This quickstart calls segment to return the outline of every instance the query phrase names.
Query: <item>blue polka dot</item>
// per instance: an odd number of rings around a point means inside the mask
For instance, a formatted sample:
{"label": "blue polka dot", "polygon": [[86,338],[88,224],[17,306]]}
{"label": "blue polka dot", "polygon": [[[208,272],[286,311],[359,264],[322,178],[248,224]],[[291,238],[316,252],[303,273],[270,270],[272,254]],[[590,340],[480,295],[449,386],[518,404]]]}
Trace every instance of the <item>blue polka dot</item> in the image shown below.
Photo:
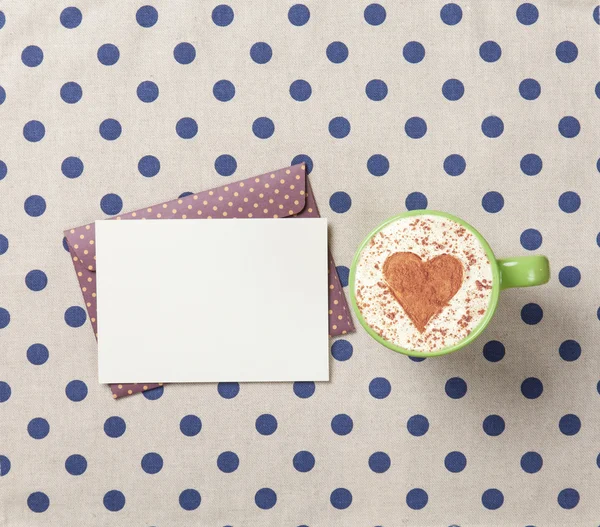
{"label": "blue polka dot", "polygon": [[377,79],[373,79],[367,83],[365,90],[367,97],[371,100],[376,101],[380,101],[386,98],[388,92],[388,88],[386,84],[383,80]]}
{"label": "blue polka dot", "polygon": [[344,213],[348,211],[351,207],[352,201],[350,197],[347,193],[342,191],[339,191],[332,194],[329,201],[330,206],[333,211],[337,213]]}
{"label": "blue polka dot", "polygon": [[99,133],[103,139],[111,141],[115,140],[120,137],[122,130],[121,124],[115,119],[109,118],[102,121],[99,127]]}
{"label": "blue polka dot", "polygon": [[306,80],[299,79],[290,84],[289,92],[292,98],[297,101],[301,102],[305,101],[310,97],[312,93],[312,89],[310,85]]}
{"label": "blue polka dot", "polygon": [[425,195],[420,192],[412,192],[406,197],[405,201],[405,205],[408,211],[426,209],[428,205],[428,201]]}
{"label": "blue polka dot", "polygon": [[30,363],[34,365],[42,365],[48,360],[49,354],[48,348],[44,344],[37,343],[30,346],[27,351],[27,358]]}
{"label": "blue polka dot", "polygon": [[136,20],[139,25],[145,28],[151,27],[155,25],[158,19],[158,12],[153,6],[147,5],[139,8],[136,13]]}
{"label": "blue polka dot", "polygon": [[575,61],[578,55],[578,48],[573,42],[569,41],[563,41],[557,45],[556,50],[556,55],[559,60],[564,63],[570,63]]}
{"label": "blue polka dot", "polygon": [[581,275],[579,270],[575,267],[571,266],[564,266],[559,272],[558,278],[560,283],[565,287],[570,288],[574,287],[578,285],[581,279]]}
{"label": "blue polka dot", "polygon": [[427,418],[422,415],[418,414],[410,417],[407,422],[407,429],[410,434],[414,436],[420,437],[427,433],[429,426],[429,422]]}
{"label": "blue polka dot", "polygon": [[271,47],[267,43],[263,42],[258,42],[253,44],[250,50],[250,54],[251,58],[255,63],[259,64],[263,64],[267,63],[271,60],[273,52]]}
{"label": "blue polka dot", "polygon": [[447,380],[445,387],[445,391],[448,396],[453,399],[459,399],[463,397],[467,392],[467,384],[462,378],[458,377],[454,377]]}
{"label": "blue polka dot", "polygon": [[558,495],[557,501],[561,508],[566,509],[573,509],[578,505],[580,498],[578,491],[572,488],[567,488],[560,491]]}
{"label": "blue polka dot", "polygon": [[213,9],[212,14],[212,20],[214,24],[221,27],[225,27],[231,24],[234,18],[234,12],[232,8],[228,5],[220,4]]}
{"label": "blue polka dot", "polygon": [[62,86],[60,91],[60,95],[63,101],[69,104],[73,104],[78,102],[82,97],[82,88],[78,83],[74,82],[67,82]]}
{"label": "blue polka dot", "polygon": [[428,502],[428,496],[425,490],[418,488],[413,488],[407,493],[406,498],[406,502],[409,508],[416,510],[420,510],[424,508]]}
{"label": "blue polka dot", "polygon": [[189,117],[186,117],[179,120],[176,125],[176,132],[178,136],[184,139],[190,139],[194,137],[198,131],[198,127],[197,123],[194,119]]}
{"label": "blue polka dot", "polygon": [[292,159],[291,164],[291,165],[295,165],[301,163],[305,163],[306,174],[310,174],[313,168],[313,162],[311,158],[307,155],[305,154],[298,154]]}
{"label": "blue polka dot", "polygon": [[21,59],[24,64],[29,67],[36,67],[40,65],[43,61],[44,55],[42,50],[39,46],[31,45],[23,49],[21,56]]}
{"label": "blue polka dot", "polygon": [[543,392],[543,385],[541,381],[537,378],[533,377],[529,377],[524,380],[521,385],[521,391],[524,397],[531,399],[535,399],[541,396]]}
{"label": "blue polka dot", "polygon": [[519,92],[522,97],[527,100],[534,100],[538,98],[541,92],[541,87],[538,81],[534,79],[529,78],[523,80],[519,85]]}
{"label": "blue polka dot", "polygon": [[537,154],[530,153],[523,156],[520,163],[520,167],[523,173],[529,176],[533,176],[540,173],[542,169],[542,160]]}
{"label": "blue polka dot", "polygon": [[231,100],[235,94],[235,87],[231,81],[223,79],[216,82],[213,87],[213,94],[216,99],[222,102],[226,102]]}
{"label": "blue polka dot", "polygon": [[11,463],[9,459],[5,456],[4,455],[0,455],[0,477],[3,476],[7,475],[11,468]]}
{"label": "blue polka dot", "polygon": [[464,92],[464,85],[460,80],[456,79],[449,79],[445,81],[442,87],[442,93],[444,97],[448,100],[453,101],[459,100],[463,96]]}
{"label": "blue polka dot", "polygon": [[138,85],[137,90],[137,96],[142,102],[149,103],[154,101],[158,98],[159,94],[159,89],[156,83],[149,81],[143,81]]}
{"label": "blue polka dot", "polygon": [[288,19],[292,25],[297,26],[303,26],[309,21],[310,17],[310,12],[307,6],[303,4],[294,4],[288,11]]}
{"label": "blue polka dot", "polygon": [[465,158],[458,154],[451,154],[445,158],[443,166],[446,173],[451,176],[458,176],[465,172],[466,167],[466,163]]}
{"label": "blue polka dot", "polygon": [[505,423],[503,418],[498,415],[493,414],[486,417],[483,422],[483,429],[486,434],[490,436],[498,436],[504,432],[505,428]]}
{"label": "blue polka dot", "polygon": [[561,135],[566,138],[572,138],[576,137],[579,133],[581,128],[579,121],[575,117],[571,116],[564,116],[559,122],[558,128]]}
{"label": "blue polka dot", "polygon": [[444,460],[444,464],[447,470],[453,473],[458,473],[462,471],[466,466],[467,462],[466,457],[462,452],[456,451],[452,451],[446,455]]}
{"label": "blue polka dot", "polygon": [[100,63],[107,66],[111,66],[116,64],[120,57],[120,53],[118,48],[116,45],[109,43],[101,45],[97,52],[97,57]]}
{"label": "blue polka dot", "polygon": [[238,394],[240,390],[239,383],[235,382],[220,382],[217,386],[218,393],[222,398],[229,399],[235,398]]}
{"label": "blue polka dot", "polygon": [[539,453],[531,451],[524,454],[521,458],[520,464],[522,469],[526,472],[532,474],[537,472],[542,469],[543,461],[542,457]]}
{"label": "blue polka dot", "polygon": [[190,414],[183,417],[180,422],[180,430],[185,436],[192,437],[197,435],[201,431],[202,425],[201,419],[197,415]]}
{"label": "blue polka dot", "polygon": [[338,414],[332,418],[331,425],[332,431],[336,434],[342,436],[348,435],[352,431],[353,427],[353,420],[349,415],[345,414]]}
{"label": "blue polka dot", "polygon": [[28,433],[32,438],[37,440],[45,438],[48,435],[50,428],[48,421],[46,419],[39,417],[33,419],[29,422],[27,427]]}
{"label": "blue polka dot", "polygon": [[74,402],[79,402],[83,400],[87,397],[88,391],[87,385],[83,381],[79,380],[73,380],[68,383],[65,390],[66,395],[68,399]]}
{"label": "blue polka dot", "polygon": [[294,455],[293,461],[293,465],[296,470],[303,473],[308,472],[314,467],[315,463],[315,459],[312,453],[307,451],[300,451]]}
{"label": "blue polka dot", "polygon": [[105,214],[112,215],[118,214],[122,210],[123,204],[121,197],[115,194],[106,194],[106,195],[101,198],[100,205],[101,209]]}
{"label": "blue polka dot", "polygon": [[369,385],[369,392],[371,396],[377,399],[383,399],[387,397],[391,392],[392,387],[390,382],[386,378],[382,377],[377,377],[372,379]]}
{"label": "blue polka dot", "polygon": [[378,473],[384,473],[390,468],[391,464],[391,460],[388,454],[384,452],[375,452],[370,456],[368,461],[369,467],[373,472]]}
{"label": "blue polka dot", "polygon": [[25,139],[30,142],[39,142],[45,135],[45,126],[39,121],[35,120],[31,120],[24,125],[23,130],[23,134]]}
{"label": "blue polka dot", "polygon": [[442,21],[446,24],[451,26],[457,24],[461,21],[462,17],[462,10],[460,6],[454,3],[448,3],[443,6],[440,12],[440,16]]}
{"label": "blue polka dot", "polygon": [[600,100],[600,82],[598,82],[595,86],[595,93],[598,99],[599,98]]}
{"label": "blue polka dot", "polygon": [[230,176],[235,173],[237,168],[237,164],[236,160],[233,156],[226,154],[222,154],[216,158],[214,165],[216,171],[219,175],[224,176]]}
{"label": "blue polka dot", "polygon": [[268,488],[261,488],[256,492],[255,497],[255,502],[256,506],[263,510],[270,509],[275,506],[277,499],[277,495],[272,489]]}
{"label": "blue polka dot", "polygon": [[160,387],[153,388],[142,392],[143,395],[145,399],[155,401],[153,400],[157,400],[161,398],[164,392],[164,386],[158,386]]}
{"label": "blue polka dot", "polygon": [[485,136],[491,138],[496,138],[503,134],[504,126],[503,122],[499,117],[495,116],[488,116],[482,121],[481,128],[482,131]]}
{"label": "blue polka dot", "polygon": [[346,287],[348,284],[350,271],[348,267],[344,266],[336,266],[336,271],[340,280],[342,287]]}
{"label": "blue polka dot", "polygon": [[[600,6],[596,6],[593,11],[593,18],[596,23],[600,25]],[[0,22],[0,27],[1,29],[2,25]]]}
{"label": "blue polka dot", "polygon": [[377,26],[382,24],[386,18],[386,12],[385,8],[381,5],[376,3],[372,3],[365,8],[364,13],[364,18],[367,23],[373,26]]}
{"label": "blue polka dot", "polygon": [[351,127],[349,121],[343,117],[339,116],[332,119],[329,123],[329,133],[335,138],[340,139],[346,137],[350,132]]}
{"label": "blue polka dot", "polygon": [[337,509],[342,510],[347,508],[351,505],[352,501],[352,494],[348,489],[344,488],[337,488],[331,493],[330,498],[330,502],[333,507]]}
{"label": "blue polka dot", "polygon": [[75,328],[80,327],[86,322],[86,313],[84,309],[78,306],[71,306],[65,311],[64,318],[65,322],[71,327]]}
{"label": "blue polka dot", "polygon": [[331,43],[327,46],[326,53],[328,59],[333,63],[337,64],[342,63],[348,58],[349,52],[348,47],[344,43],[339,41],[336,41]]}
{"label": "blue polka dot", "polygon": [[415,41],[409,41],[403,48],[403,56],[406,61],[410,63],[414,64],[418,63],[422,61],[425,55],[425,49],[423,45],[419,42]]}
{"label": "blue polka dot", "polygon": [[4,308],[0,307],[0,329],[3,329],[7,327],[10,322],[10,313]]}
{"label": "blue polka dot", "polygon": [[6,93],[5,89],[1,86],[0,87],[0,105],[3,104],[6,98]]}
{"label": "blue polka dot", "polygon": [[143,456],[141,462],[141,466],[144,472],[148,474],[155,474],[159,472],[163,467],[163,459],[159,454],[154,452],[150,452]]}
{"label": "blue polka dot", "polygon": [[493,488],[485,490],[481,499],[483,506],[487,509],[491,510],[495,510],[501,507],[504,502],[504,498],[503,494],[500,490]]}
{"label": "blue polka dot", "polygon": [[404,129],[406,134],[413,139],[420,139],[426,134],[427,130],[427,126],[425,120],[419,117],[411,117],[406,121]]}
{"label": "blue polka dot", "polygon": [[566,340],[560,344],[559,349],[559,354],[562,359],[566,361],[571,362],[576,360],[580,357],[581,353],[581,346],[577,341],[573,340]]}
{"label": "blue polka dot", "polygon": [[276,418],[271,414],[262,414],[256,419],[255,426],[257,431],[262,435],[271,435],[277,430],[278,424]]}
{"label": "blue polka dot", "polygon": [[542,242],[542,235],[538,230],[534,229],[527,229],[522,232],[520,238],[520,242],[523,248],[530,250],[536,250],[541,246]]}
{"label": "blue polka dot", "polygon": [[112,438],[116,438],[121,437],[125,433],[126,429],[126,424],[122,417],[116,416],[112,416],[105,420],[104,427],[104,431],[106,435]]}
{"label": "blue polka dot", "polygon": [[252,130],[255,136],[261,139],[266,139],[272,136],[275,130],[275,127],[273,121],[267,117],[259,117],[254,121],[252,126]]}
{"label": "blue polka dot", "polygon": [[1,10],[0,13],[0,29],[2,29],[4,27],[6,19],[5,15]]}
{"label": "blue polka dot", "polygon": [[339,361],[345,361],[349,360],[352,356],[353,352],[353,347],[351,343],[343,339],[339,339],[331,344],[331,353],[334,358]]}
{"label": "blue polka dot", "polygon": [[497,42],[491,41],[487,41],[482,43],[479,49],[479,53],[481,58],[485,61],[489,63],[495,62],[500,59],[502,53],[501,48]]}
{"label": "blue polka dot", "polygon": [[577,415],[571,414],[567,414],[560,418],[559,425],[559,430],[565,435],[571,436],[577,434],[581,427],[581,422]]}
{"label": "blue polka dot", "polygon": [[538,10],[536,6],[530,3],[523,3],[518,7],[516,12],[516,16],[519,22],[524,25],[532,25],[537,21],[539,14]]}
{"label": "blue polka dot", "polygon": [[83,173],[84,165],[80,158],[72,156],[64,159],[61,165],[61,170],[64,176],[70,179],[78,178]]}
{"label": "blue polka dot", "polygon": [[67,7],[61,12],[60,17],[60,21],[63,26],[68,29],[72,29],[78,27],[82,20],[82,14],[80,10],[76,7]]}
{"label": "blue polka dot", "polygon": [[191,43],[185,42],[181,42],[175,46],[173,53],[176,61],[181,64],[185,65],[189,64],[193,62],[196,56],[196,52],[195,48]]}
{"label": "blue polka dot", "polygon": [[0,403],[6,402],[11,396],[12,392],[12,390],[9,384],[3,381],[0,381]]}
{"label": "blue polka dot", "polygon": [[367,168],[370,173],[375,176],[381,176],[385,175],[388,171],[390,166],[387,157],[381,154],[374,154],[368,159],[367,164]]}
{"label": "blue polka dot", "polygon": [[0,234],[0,255],[1,255],[5,254],[8,250],[9,246],[9,242],[6,236]]}
{"label": "blue polka dot", "polygon": [[193,195],[193,192],[187,191],[186,191],[182,193],[177,197],[180,199],[189,196]]}
{"label": "blue polka dot", "polygon": [[66,252],[69,252],[69,248],[66,237],[63,237],[62,242],[63,247]]}
{"label": "blue polka dot", "polygon": [[34,218],[40,216],[46,212],[46,200],[40,196],[33,195],[28,197],[25,201],[24,205],[26,213],[30,216]]}
{"label": "blue polka dot", "polygon": [[71,475],[76,476],[82,475],[86,471],[87,467],[87,461],[85,457],[81,455],[77,454],[73,454],[66,459],[65,464],[65,468],[67,472]]}
{"label": "blue polka dot", "polygon": [[5,162],[1,160],[0,161],[0,181],[4,179],[7,173],[7,166]]}
{"label": "blue polka dot", "polygon": [[494,191],[490,191],[485,194],[482,199],[482,206],[485,211],[491,213],[496,213],[500,211],[504,206],[504,199],[502,195],[498,192]]}
{"label": "blue polka dot", "polygon": [[541,307],[537,304],[533,303],[529,303],[522,307],[521,313],[521,317],[524,322],[529,325],[534,325],[538,323],[542,320],[543,316],[543,311]]}
{"label": "blue polka dot", "polygon": [[124,494],[117,490],[111,490],[104,495],[103,500],[104,507],[108,510],[112,512],[116,512],[121,510],[125,505],[126,500]]}
{"label": "blue polka dot", "polygon": [[225,473],[232,473],[238,468],[239,464],[239,459],[235,452],[227,451],[220,454],[217,459],[217,465],[220,470]]}
{"label": "blue polka dot", "polygon": [[25,282],[28,289],[37,292],[43,290],[46,286],[48,282],[48,278],[44,272],[40,270],[33,270],[28,272],[25,278]]}
{"label": "blue polka dot", "polygon": [[185,510],[190,511],[197,509],[200,505],[201,501],[201,495],[197,490],[193,489],[186,489],[180,493],[179,498],[179,503],[181,508]]}
{"label": "blue polka dot", "polygon": [[147,177],[152,177],[158,174],[160,170],[161,165],[159,159],[152,155],[146,155],[141,158],[138,163],[138,170],[142,176]]}
{"label": "blue polka dot", "polygon": [[37,513],[42,513],[46,511],[49,507],[50,503],[49,497],[45,493],[41,492],[33,492],[28,496],[27,503],[28,506],[31,511]]}
{"label": "blue polka dot", "polygon": [[293,383],[293,388],[294,394],[298,397],[303,399],[310,398],[314,394],[315,390],[315,383],[312,381],[298,381]]}
{"label": "blue polka dot", "polygon": [[581,200],[578,194],[571,191],[569,191],[562,194],[559,198],[558,203],[560,208],[563,212],[570,213],[576,212],[579,208],[581,204]]}

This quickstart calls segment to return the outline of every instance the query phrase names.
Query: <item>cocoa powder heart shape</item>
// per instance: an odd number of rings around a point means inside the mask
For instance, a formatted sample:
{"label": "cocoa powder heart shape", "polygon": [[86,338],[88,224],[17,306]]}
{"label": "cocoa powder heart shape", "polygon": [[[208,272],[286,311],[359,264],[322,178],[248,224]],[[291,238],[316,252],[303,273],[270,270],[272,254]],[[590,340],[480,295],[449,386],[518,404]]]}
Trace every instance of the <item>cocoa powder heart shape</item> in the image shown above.
{"label": "cocoa powder heart shape", "polygon": [[391,291],[417,329],[423,333],[428,322],[444,308],[461,287],[463,279],[463,266],[460,260],[448,254],[443,254],[426,261],[422,260],[419,256],[411,252],[398,252],[389,256],[385,261],[383,267],[384,278]]}

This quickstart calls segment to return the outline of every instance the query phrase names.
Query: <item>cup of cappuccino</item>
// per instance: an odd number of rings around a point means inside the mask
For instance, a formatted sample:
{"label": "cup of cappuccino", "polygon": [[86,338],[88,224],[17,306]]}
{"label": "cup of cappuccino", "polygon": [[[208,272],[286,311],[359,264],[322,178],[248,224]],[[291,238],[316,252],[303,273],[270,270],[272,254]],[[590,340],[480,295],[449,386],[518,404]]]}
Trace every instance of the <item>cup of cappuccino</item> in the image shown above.
{"label": "cup of cappuccino", "polygon": [[361,244],[352,263],[349,280],[351,304],[361,324],[373,338],[390,349],[411,356],[422,357],[443,355],[460,349],[473,341],[485,328],[494,314],[501,290],[516,287],[526,287],[545,284],[549,279],[549,262],[545,256],[536,255],[497,259],[484,237],[466,222],[448,213],[426,210],[419,210],[404,213],[389,219],[376,228]]}

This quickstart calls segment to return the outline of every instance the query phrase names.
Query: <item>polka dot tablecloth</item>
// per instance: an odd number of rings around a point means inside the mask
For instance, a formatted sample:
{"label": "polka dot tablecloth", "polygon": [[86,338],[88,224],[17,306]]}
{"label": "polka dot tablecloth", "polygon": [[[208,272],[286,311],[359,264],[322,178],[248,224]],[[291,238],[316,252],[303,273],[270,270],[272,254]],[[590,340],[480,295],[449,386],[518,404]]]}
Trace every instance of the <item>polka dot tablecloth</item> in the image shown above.
{"label": "polka dot tablecloth", "polygon": [[[214,2],[193,0],[142,2],[75,0],[70,3],[5,0],[0,11],[0,525],[15,526],[310,526],[597,526],[600,521],[600,375],[597,344],[600,336],[600,290],[598,286],[600,142],[599,7],[589,0],[370,2]],[[321,213],[330,220],[330,245],[345,289],[354,249],[377,224],[401,211],[424,208],[448,211],[477,226],[500,257],[543,252],[551,259],[552,279],[545,287],[504,291],[494,320],[474,345],[444,358],[410,359],[379,346],[362,330],[331,340],[331,383],[171,385],[117,400],[97,380],[96,345],[62,234],[62,230],[298,163],[305,163]]]}

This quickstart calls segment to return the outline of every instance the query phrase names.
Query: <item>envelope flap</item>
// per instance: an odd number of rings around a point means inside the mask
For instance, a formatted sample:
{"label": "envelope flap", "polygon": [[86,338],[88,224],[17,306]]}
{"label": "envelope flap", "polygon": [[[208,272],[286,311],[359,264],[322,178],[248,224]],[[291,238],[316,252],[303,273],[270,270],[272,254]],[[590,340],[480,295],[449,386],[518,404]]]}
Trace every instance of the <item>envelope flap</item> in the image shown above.
{"label": "envelope flap", "polygon": [[[271,172],[191,195],[116,216],[114,220],[137,219],[188,219],[269,218],[288,217],[298,214],[304,209],[306,200],[306,176],[304,164],[298,164]],[[75,254],[74,263],[90,271],[96,270],[95,232],[94,222],[65,231],[67,242]]]}

